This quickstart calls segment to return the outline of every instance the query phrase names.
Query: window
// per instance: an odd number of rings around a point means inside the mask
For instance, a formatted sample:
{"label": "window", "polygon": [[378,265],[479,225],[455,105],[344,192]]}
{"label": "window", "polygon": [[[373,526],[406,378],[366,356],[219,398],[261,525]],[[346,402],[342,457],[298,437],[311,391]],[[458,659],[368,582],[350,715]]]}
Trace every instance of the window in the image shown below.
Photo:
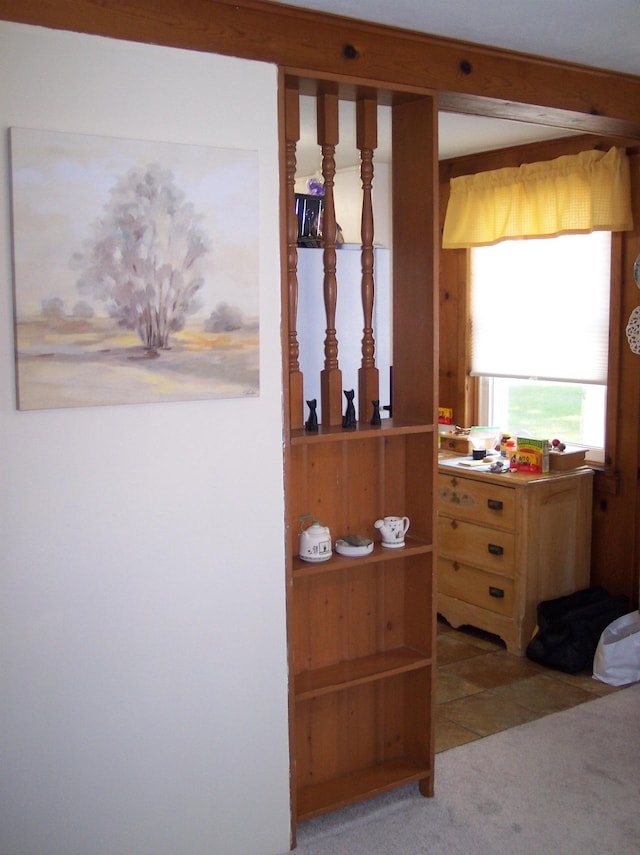
{"label": "window", "polygon": [[541,239],[511,240],[471,250],[471,374],[479,377],[479,424],[497,425],[510,433],[552,439],[589,447],[588,459],[601,461],[604,455],[611,263],[611,232],[595,232]]}

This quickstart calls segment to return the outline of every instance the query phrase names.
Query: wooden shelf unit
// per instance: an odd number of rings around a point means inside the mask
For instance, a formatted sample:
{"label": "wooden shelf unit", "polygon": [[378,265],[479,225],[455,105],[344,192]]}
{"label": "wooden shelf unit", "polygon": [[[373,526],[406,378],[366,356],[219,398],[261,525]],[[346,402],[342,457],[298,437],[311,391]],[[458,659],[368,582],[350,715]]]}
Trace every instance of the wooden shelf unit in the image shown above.
{"label": "wooden shelf unit", "polygon": [[[437,467],[436,336],[437,277],[436,180],[436,105],[429,93],[402,93],[396,104],[388,91],[383,103],[392,103],[393,162],[392,166],[394,234],[393,239],[392,303],[393,417],[374,427],[362,420],[352,430],[324,420],[316,433],[302,429],[303,378],[298,366],[295,318],[297,275],[289,220],[283,307],[290,312],[284,332],[287,429],[285,433],[285,486],[287,517],[287,568],[293,841],[297,822],[414,781],[425,796],[433,795],[436,607],[434,582],[435,476]],[[332,542],[351,533],[368,536],[376,543],[372,553],[355,558],[334,554],[325,562],[309,563],[297,557],[301,517],[308,514],[330,528]],[[403,549],[383,548],[374,520],[387,515],[408,515],[411,526]],[[301,81],[285,77],[283,102],[288,164],[297,132],[295,93]],[[371,365],[364,371],[366,399],[376,382]],[[352,86],[339,97],[356,97]],[[363,276],[367,257],[363,249]]]}

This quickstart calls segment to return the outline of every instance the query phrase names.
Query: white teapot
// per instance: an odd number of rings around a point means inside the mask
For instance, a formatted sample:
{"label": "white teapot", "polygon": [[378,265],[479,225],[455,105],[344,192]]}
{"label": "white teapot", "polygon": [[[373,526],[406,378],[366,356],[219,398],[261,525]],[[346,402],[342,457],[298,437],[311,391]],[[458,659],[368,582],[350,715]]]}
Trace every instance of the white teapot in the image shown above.
{"label": "white teapot", "polygon": [[388,516],[381,519],[375,520],[374,527],[380,531],[382,539],[382,546],[392,548],[403,547],[405,535],[410,523],[409,518],[405,516],[401,517],[397,516]]}
{"label": "white teapot", "polygon": [[[324,561],[330,558],[332,554],[332,547],[330,531],[328,527],[321,524],[315,519],[307,529],[301,529],[299,537],[299,557],[305,561],[314,562]],[[301,523],[310,517],[306,516],[301,518]]]}

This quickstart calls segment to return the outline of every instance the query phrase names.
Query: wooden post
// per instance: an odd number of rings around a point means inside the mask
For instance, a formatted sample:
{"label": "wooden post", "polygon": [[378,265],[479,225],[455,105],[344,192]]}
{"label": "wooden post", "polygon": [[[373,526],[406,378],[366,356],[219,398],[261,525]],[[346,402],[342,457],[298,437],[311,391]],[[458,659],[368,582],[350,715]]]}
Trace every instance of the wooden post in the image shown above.
{"label": "wooden post", "polygon": [[[431,95],[408,102],[395,104],[392,108],[393,266],[393,421],[418,419],[425,424],[437,424],[438,354],[437,338],[439,235],[438,207],[437,102]],[[425,335],[424,329],[435,332],[434,336]]]}
{"label": "wooden post", "polygon": [[318,143],[322,150],[322,171],[324,182],[324,206],[322,227],[324,275],[324,299],[326,318],[326,335],[324,343],[324,368],[321,372],[321,388],[322,424],[327,426],[338,425],[342,423],[342,374],[339,368],[338,357],[338,344],[335,325],[337,298],[336,257],[336,224],[334,200],[335,148],[339,140],[338,109],[338,99],[337,90],[322,91],[317,97],[317,121]]}
{"label": "wooden post", "polygon": [[287,272],[288,294],[288,354],[289,376],[289,409],[291,429],[302,429],[304,421],[303,375],[299,366],[299,345],[297,334],[298,282],[297,273],[297,243],[298,229],[295,205],[296,148],[300,135],[300,122],[299,93],[297,83],[287,80],[285,84],[285,133],[286,155],[285,175],[287,208],[286,226],[287,230]]}
{"label": "wooden post", "polygon": [[356,136],[361,158],[361,177],[363,192],[361,230],[361,256],[362,274],[361,289],[364,321],[362,344],[362,360],[358,375],[359,399],[359,422],[369,422],[372,412],[372,402],[379,399],[379,373],[375,363],[375,344],[373,332],[373,314],[375,290],[374,281],[374,223],[372,202],[373,162],[373,153],[377,145],[377,102],[370,98],[361,98],[356,104]]}

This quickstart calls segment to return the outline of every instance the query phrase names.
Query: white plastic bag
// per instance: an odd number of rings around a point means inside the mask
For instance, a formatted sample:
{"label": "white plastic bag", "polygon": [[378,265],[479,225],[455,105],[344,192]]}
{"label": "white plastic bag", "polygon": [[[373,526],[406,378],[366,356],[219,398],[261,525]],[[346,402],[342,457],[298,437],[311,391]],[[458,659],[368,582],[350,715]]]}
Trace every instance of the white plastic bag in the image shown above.
{"label": "white plastic bag", "polygon": [[640,681],[640,611],[635,611],[613,621],[602,633],[594,656],[593,677],[605,683],[615,686],[619,686]]}

